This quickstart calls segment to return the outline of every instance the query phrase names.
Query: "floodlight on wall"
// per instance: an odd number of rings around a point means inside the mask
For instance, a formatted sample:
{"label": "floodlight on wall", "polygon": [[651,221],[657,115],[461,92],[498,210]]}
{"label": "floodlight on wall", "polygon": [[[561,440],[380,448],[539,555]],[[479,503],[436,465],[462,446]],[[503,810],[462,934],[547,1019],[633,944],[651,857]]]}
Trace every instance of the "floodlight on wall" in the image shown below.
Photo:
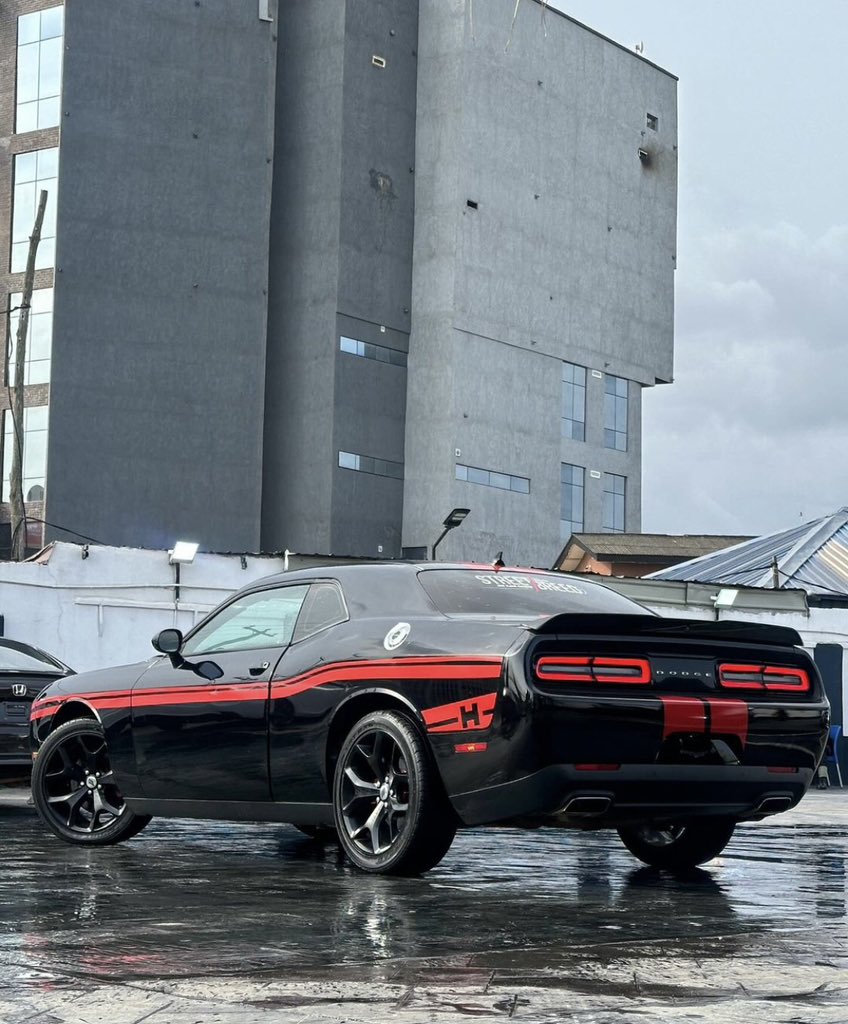
{"label": "floodlight on wall", "polygon": [[169,564],[173,565],[175,574],[174,589],[174,617],[176,625],[176,614],[180,600],[181,564],[191,564],[194,560],[199,548],[198,542],[177,541],[169,552]]}
{"label": "floodlight on wall", "polygon": [[199,546],[197,542],[177,541],[174,545],[173,549],[169,551],[169,564],[189,564],[193,562],[198,551]]}
{"label": "floodlight on wall", "polygon": [[715,620],[719,619],[721,609],[728,609],[732,607],[738,595],[739,591],[734,588],[721,588],[718,593],[710,597],[714,605],[714,610]]}
{"label": "floodlight on wall", "polygon": [[433,545],[432,550],[432,559],[435,560],[436,549],[448,532],[461,525],[470,512],[468,508],[455,508],[449,514],[443,522],[443,531]]}

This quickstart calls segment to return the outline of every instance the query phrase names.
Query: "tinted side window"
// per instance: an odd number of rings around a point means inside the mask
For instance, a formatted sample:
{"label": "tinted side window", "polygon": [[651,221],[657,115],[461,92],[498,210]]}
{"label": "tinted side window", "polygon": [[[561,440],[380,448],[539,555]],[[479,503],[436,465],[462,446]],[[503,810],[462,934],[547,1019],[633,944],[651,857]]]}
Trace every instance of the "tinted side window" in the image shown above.
{"label": "tinted side window", "polygon": [[316,583],[311,586],[309,594],[304,602],[303,610],[300,616],[292,642],[296,642],[347,619],[348,615],[340,589],[335,583]]}
{"label": "tinted side window", "polygon": [[225,607],[191,636],[184,646],[182,653],[187,657],[218,652],[287,646],[290,641],[309,586],[291,586],[244,595]]}

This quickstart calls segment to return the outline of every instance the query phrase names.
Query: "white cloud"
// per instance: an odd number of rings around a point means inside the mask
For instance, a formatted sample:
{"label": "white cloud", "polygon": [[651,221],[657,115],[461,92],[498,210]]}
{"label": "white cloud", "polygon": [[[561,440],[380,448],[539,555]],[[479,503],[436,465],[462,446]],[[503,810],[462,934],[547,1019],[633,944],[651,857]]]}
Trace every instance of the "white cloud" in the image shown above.
{"label": "white cloud", "polygon": [[697,259],[679,271],[675,384],[644,393],[644,428],[643,527],[646,531],[767,533],[848,504],[848,227],[834,227],[818,238],[810,238],[796,226],[781,224],[769,229],[752,227],[715,233],[694,242]]}

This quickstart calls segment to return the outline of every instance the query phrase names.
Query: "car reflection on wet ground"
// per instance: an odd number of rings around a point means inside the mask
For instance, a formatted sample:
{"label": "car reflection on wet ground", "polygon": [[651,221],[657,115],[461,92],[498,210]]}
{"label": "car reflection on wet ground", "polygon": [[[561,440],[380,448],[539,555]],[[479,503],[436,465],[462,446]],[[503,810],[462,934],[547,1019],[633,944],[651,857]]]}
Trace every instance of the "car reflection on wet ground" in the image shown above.
{"label": "car reflection on wet ground", "polygon": [[611,1022],[647,1021],[848,1022],[848,932],[845,913],[848,846],[848,791],[813,792],[797,810],[763,823],[741,826],[722,858],[682,879],[640,868],[613,834],[480,830],[460,834],[446,860],[422,879],[393,879],[362,875],[347,866],[334,848],[309,841],[291,827],[201,822],[154,822],[141,836],[123,846],[89,850],[69,847],[49,836],[29,808],[0,806],[3,867],[0,877],[0,1022],[116,1024],[228,1021],[338,1022],[488,1020]]}

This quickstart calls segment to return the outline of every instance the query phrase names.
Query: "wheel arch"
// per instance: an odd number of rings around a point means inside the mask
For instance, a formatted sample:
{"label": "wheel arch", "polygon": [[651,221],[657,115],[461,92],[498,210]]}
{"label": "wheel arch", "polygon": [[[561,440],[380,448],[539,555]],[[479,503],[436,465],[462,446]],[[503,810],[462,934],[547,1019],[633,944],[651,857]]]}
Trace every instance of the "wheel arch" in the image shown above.
{"label": "wheel arch", "polygon": [[424,739],[428,739],[420,711],[407,699],[395,691],[381,688],[370,688],[355,693],[344,699],[335,710],[329,725],[325,756],[325,768],[327,785],[331,790],[336,761],[345,738],[355,722],[373,711],[400,711],[406,713],[412,720]]}
{"label": "wheel arch", "polygon": [[74,698],[63,703],[52,717],[47,734],[48,735],[67,722],[76,719],[84,718],[93,719],[102,725],[100,717],[94,707],[82,698]]}

